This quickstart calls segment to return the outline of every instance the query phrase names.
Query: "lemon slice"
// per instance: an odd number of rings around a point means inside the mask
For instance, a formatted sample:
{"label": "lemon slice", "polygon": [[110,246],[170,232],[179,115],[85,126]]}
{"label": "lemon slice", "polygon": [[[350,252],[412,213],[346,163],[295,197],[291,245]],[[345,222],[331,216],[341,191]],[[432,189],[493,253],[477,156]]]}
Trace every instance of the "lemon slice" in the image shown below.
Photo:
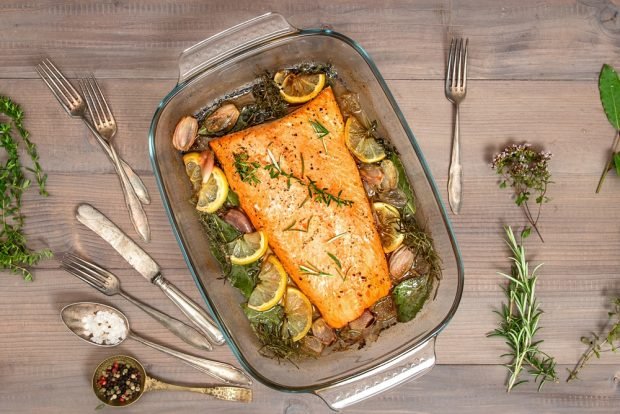
{"label": "lemon slice", "polygon": [[203,212],[212,213],[216,212],[219,208],[223,206],[227,198],[229,187],[224,173],[219,167],[213,167],[212,173],[207,182],[202,184],[199,191],[196,209]]}
{"label": "lemon slice", "polygon": [[318,95],[325,85],[326,81],[326,77],[324,73],[312,74],[295,74],[291,73],[285,76],[278,72],[274,80],[280,88],[280,94],[286,102],[297,104],[306,102]]}
{"label": "lemon slice", "polygon": [[395,207],[389,204],[381,202],[373,202],[373,208],[377,217],[380,236],[383,248],[385,253],[389,253],[397,249],[401,245],[404,240],[404,234],[399,232],[398,228],[400,219],[400,213]]}
{"label": "lemon slice", "polygon": [[252,233],[246,234],[230,243],[229,246],[231,254],[230,260],[232,264],[243,265],[253,263],[262,257],[266,252],[268,248],[267,235],[262,231],[258,231]]}
{"label": "lemon slice", "polygon": [[345,143],[348,148],[361,162],[368,163],[372,163],[377,162],[385,158],[386,154],[383,147],[378,143],[370,131],[358,121],[356,117],[350,116],[345,125]]}
{"label": "lemon slice", "polygon": [[202,178],[201,173],[201,167],[200,154],[197,152],[191,152],[183,155],[183,161],[185,165],[186,174],[188,175],[195,191],[200,190]]}
{"label": "lemon slice", "polygon": [[309,300],[302,292],[291,286],[287,287],[284,302],[284,309],[286,317],[286,327],[290,335],[293,342],[298,341],[304,337],[310,329],[312,325],[312,306]]}
{"label": "lemon slice", "polygon": [[264,262],[259,273],[258,278],[259,282],[254,289],[251,294],[248,301],[248,307],[257,311],[267,311],[276,305],[284,295],[287,286],[288,276],[279,260],[274,255],[270,255]]}

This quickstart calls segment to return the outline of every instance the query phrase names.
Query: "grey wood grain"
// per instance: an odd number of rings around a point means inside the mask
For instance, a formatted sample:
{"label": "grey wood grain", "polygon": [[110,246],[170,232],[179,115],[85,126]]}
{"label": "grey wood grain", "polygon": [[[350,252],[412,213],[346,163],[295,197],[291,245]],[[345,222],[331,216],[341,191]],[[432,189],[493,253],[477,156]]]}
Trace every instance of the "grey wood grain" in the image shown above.
{"label": "grey wood grain", "polygon": [[[507,350],[501,340],[484,337],[498,322],[493,312],[503,300],[499,271],[507,271],[507,251],[502,240],[502,225],[525,225],[524,215],[513,203],[508,190],[500,190],[489,164],[492,155],[508,142],[530,141],[553,152],[551,202],[544,206],[540,226],[547,242],[527,241],[532,264],[543,262],[538,292],[544,310],[541,348],[558,358],[560,379],[584,349],[578,338],[603,327],[610,298],[620,293],[619,265],[620,239],[620,179],[610,176],[600,195],[593,195],[598,176],[614,134],[601,109],[595,81],[603,61],[619,67],[620,25],[618,0],[492,1],[465,2],[461,0],[305,2],[274,0],[259,2],[132,0],[101,1],[9,0],[0,3],[0,94],[11,96],[24,107],[32,139],[38,144],[42,164],[48,172],[50,197],[43,200],[32,191],[23,198],[27,234],[33,248],[50,247],[55,251],[76,250],[117,272],[126,290],[163,311],[182,319],[177,309],[155,287],[145,282],[108,246],[73,218],[76,203],[91,202],[130,234],[132,230],[112,168],[82,124],[67,117],[32,69],[42,56],[52,57],[72,78],[92,71],[100,79],[120,127],[115,141],[120,154],[140,173],[154,198],[146,209],[152,228],[153,243],[141,245],[154,257],[170,280],[196,300],[201,300],[177,247],[159,198],[148,158],[147,139],[151,118],[160,99],[176,84],[178,56],[181,50],[230,26],[270,10],[280,11],[297,27],[329,26],[359,41],[375,59],[412,128],[445,198],[453,109],[442,93],[446,44],[452,35],[468,35],[471,43],[469,96],[461,109],[465,192],[463,211],[453,222],[466,267],[465,291],[458,313],[437,341],[438,366],[426,376],[344,411],[354,413],[447,413],[512,412],[618,413],[620,361],[613,353],[591,362],[580,382],[549,384],[538,394],[530,383],[507,395],[502,387],[507,374],[499,356]],[[0,273],[0,413],[84,413],[98,405],[88,386],[91,372],[99,361],[112,352],[85,345],[64,328],[57,313],[65,303],[92,299],[120,307],[128,316],[134,328],[173,347],[184,348],[183,343],[138,309],[116,297],[107,298],[61,270],[55,261],[44,262],[35,271],[35,282],[28,284],[11,275]],[[329,411],[319,399],[310,395],[283,394],[257,384],[252,405],[226,404],[195,394],[153,393],[125,412],[184,412],[320,413]],[[210,381],[200,373],[150,349],[128,341],[117,350],[140,358],[152,374],[166,380],[200,384]],[[225,362],[238,363],[225,346],[208,355]]]}

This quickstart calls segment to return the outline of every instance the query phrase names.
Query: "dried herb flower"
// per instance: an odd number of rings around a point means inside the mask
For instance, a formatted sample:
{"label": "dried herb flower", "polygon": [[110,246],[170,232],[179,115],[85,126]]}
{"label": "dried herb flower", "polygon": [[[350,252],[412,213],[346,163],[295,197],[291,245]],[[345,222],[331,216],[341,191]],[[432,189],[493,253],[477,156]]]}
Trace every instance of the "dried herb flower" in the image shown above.
{"label": "dried herb flower", "polygon": [[[552,183],[548,163],[552,156],[550,152],[542,151],[538,152],[532,148],[529,143],[508,145],[501,153],[494,155],[492,167],[502,177],[499,185],[501,189],[509,186],[514,189],[516,205],[522,207],[529,222],[536,231],[540,238],[544,242],[537,225],[540,217],[542,204],[546,203],[551,200],[546,196],[548,184]],[[528,203],[533,196],[538,207],[536,215],[533,214]],[[529,235],[529,229],[525,230],[525,235]]]}

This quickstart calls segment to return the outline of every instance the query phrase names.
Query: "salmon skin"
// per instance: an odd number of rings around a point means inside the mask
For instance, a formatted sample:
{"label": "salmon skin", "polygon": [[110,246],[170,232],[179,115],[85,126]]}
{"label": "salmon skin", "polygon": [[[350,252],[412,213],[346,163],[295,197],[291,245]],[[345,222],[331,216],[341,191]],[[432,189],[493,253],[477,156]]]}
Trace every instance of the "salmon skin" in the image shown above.
{"label": "salmon skin", "polygon": [[[388,294],[391,286],[388,267],[370,205],[355,161],[345,145],[343,118],[331,88],[327,87],[314,99],[283,118],[224,136],[209,143],[226,174],[230,186],[239,196],[240,205],[256,228],[262,230],[267,234],[269,246],[279,259],[290,277],[315,306],[329,325],[334,328],[340,328],[359,317],[363,311]],[[246,166],[246,174],[237,170],[241,159]],[[254,179],[248,179],[248,170]]]}

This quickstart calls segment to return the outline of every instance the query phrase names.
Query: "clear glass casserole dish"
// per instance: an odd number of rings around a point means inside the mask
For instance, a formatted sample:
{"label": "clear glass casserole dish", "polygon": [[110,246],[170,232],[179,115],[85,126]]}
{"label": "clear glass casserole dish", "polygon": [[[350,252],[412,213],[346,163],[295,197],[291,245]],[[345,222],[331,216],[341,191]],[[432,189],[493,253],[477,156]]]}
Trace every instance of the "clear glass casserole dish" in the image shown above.
{"label": "clear glass casserole dish", "polygon": [[[340,409],[425,373],[435,365],[434,341],[436,337],[452,318],[460,301],[464,280],[463,268],[459,250],[443,205],[427,164],[415,139],[385,82],[368,54],[353,40],[327,29],[295,29],[280,15],[270,13],[243,23],[216,35],[184,51],[179,59],[180,73],[178,84],[161,102],[152,120],[149,139],[150,156],[160,193],[175,236],[192,275],[208,307],[218,322],[231,348],[242,365],[259,381],[281,391],[315,393],[334,409]],[[313,61],[331,63],[349,89],[358,93],[362,107],[379,123],[398,151],[416,195],[417,217],[434,239],[435,247],[442,260],[442,277],[435,298],[429,301],[413,321],[396,325],[382,332],[377,341],[363,348],[337,352],[315,359],[310,358],[295,362],[297,366],[261,356],[258,351],[260,344],[239,304],[243,302],[242,294],[222,280],[218,264],[210,254],[207,239],[202,230],[194,207],[188,202],[191,194],[180,153],[173,148],[171,140],[176,123],[183,115],[196,113],[222,96],[252,82],[261,72]]]}

